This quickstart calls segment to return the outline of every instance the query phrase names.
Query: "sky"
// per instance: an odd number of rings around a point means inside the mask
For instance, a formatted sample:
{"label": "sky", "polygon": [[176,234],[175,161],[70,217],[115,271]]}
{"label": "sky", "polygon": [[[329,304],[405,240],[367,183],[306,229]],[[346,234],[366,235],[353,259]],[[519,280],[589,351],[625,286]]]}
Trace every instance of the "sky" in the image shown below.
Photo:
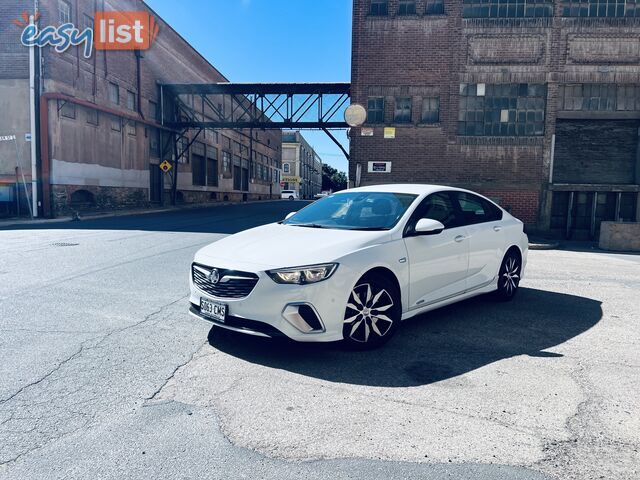
{"label": "sky", "polygon": [[[224,75],[233,82],[350,82],[352,0],[187,0],[180,2],[176,0],[146,0],[148,5],[153,9]],[[322,131],[304,131],[303,135],[316,150],[324,162],[343,171],[347,171],[347,162],[342,152]],[[341,130],[332,132],[348,150],[348,142],[346,132]]]}

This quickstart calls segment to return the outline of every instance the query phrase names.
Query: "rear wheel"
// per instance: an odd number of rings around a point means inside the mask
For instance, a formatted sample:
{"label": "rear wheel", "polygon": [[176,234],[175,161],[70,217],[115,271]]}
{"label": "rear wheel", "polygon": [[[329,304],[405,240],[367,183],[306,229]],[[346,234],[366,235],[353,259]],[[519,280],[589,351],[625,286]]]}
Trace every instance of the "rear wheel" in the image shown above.
{"label": "rear wheel", "polygon": [[294,200],[294,197],[293,196],[289,196],[289,200]]}
{"label": "rear wheel", "polygon": [[522,267],[520,255],[512,249],[507,254],[503,260],[499,273],[498,284],[498,289],[496,292],[496,296],[499,300],[506,301],[511,300],[517,292],[521,276],[521,267]]}
{"label": "rear wheel", "polygon": [[343,334],[344,340],[349,346],[359,349],[375,348],[384,344],[391,338],[397,329],[400,322],[401,308],[398,291],[395,283],[382,275],[374,274],[364,276],[352,290],[345,312],[344,319]]}

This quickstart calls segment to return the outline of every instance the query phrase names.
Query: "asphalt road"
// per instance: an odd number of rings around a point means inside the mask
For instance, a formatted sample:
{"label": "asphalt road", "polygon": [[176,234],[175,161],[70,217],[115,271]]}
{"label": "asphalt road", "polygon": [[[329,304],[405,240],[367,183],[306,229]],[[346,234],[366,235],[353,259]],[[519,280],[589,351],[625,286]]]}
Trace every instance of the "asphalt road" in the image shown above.
{"label": "asphalt road", "polygon": [[543,480],[640,479],[640,301],[640,256],[566,251],[531,251],[528,275],[515,301],[499,305],[486,298],[475,299],[408,321],[385,349],[369,352],[349,352],[336,345],[292,345],[225,334],[187,316],[188,270],[194,251],[223,235],[281,218],[300,203],[272,202],[0,230],[0,479],[127,478],[297,479],[308,478]]}

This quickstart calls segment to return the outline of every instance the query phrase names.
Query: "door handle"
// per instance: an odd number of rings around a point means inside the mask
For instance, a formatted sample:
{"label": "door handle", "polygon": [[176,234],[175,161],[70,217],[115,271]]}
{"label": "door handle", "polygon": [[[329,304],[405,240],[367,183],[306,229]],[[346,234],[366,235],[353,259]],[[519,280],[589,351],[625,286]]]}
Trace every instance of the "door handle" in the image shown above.
{"label": "door handle", "polygon": [[502,227],[500,226],[494,226],[493,229],[495,232],[498,232],[502,230]]}
{"label": "door handle", "polygon": [[455,243],[456,242],[459,243],[463,241],[466,237],[462,235],[459,235],[454,238]]}

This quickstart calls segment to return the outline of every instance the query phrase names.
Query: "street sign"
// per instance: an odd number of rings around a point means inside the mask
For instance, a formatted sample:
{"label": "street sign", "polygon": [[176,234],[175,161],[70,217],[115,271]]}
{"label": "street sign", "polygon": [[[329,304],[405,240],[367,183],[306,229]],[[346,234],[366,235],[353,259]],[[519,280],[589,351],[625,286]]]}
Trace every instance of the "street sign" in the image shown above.
{"label": "street sign", "polygon": [[171,171],[172,166],[170,162],[166,160],[159,165],[159,168],[165,173],[169,172],[170,169]]}

